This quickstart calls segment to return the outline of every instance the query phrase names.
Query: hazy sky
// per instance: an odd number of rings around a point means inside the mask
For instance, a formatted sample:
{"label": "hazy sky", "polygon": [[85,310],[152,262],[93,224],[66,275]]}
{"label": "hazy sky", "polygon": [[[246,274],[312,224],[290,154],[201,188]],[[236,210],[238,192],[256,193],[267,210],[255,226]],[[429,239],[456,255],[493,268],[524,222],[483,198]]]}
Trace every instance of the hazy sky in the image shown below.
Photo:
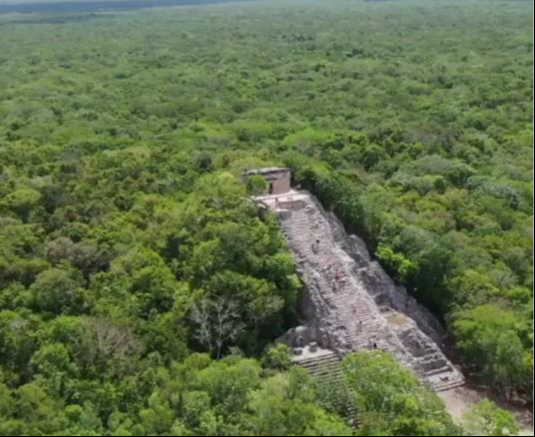
{"label": "hazy sky", "polygon": [[[46,4],[69,3],[115,2],[114,3],[125,1],[133,2],[131,0],[0,0],[0,12],[43,12],[47,8]],[[233,1],[247,1],[245,0],[132,0],[135,2],[141,3],[140,8],[153,6],[178,5],[195,5],[197,2],[202,5],[214,3]],[[34,11],[31,6],[27,6],[25,5],[39,4],[42,6],[36,6]],[[51,6],[50,9],[54,9],[53,11],[57,12],[60,10]],[[130,9],[138,9],[137,7],[133,7],[130,3]],[[20,5],[20,10],[16,8]],[[77,7],[73,6],[73,10]]]}
{"label": "hazy sky", "polygon": [[[5,5],[22,4],[27,3],[25,4],[45,3],[49,3],[72,2],[79,2],[96,1],[94,0],[0,0],[0,5]],[[149,0],[138,0],[141,1],[151,1]],[[97,0],[100,1],[108,1],[106,0]],[[108,0],[111,1],[118,1],[116,0]]]}

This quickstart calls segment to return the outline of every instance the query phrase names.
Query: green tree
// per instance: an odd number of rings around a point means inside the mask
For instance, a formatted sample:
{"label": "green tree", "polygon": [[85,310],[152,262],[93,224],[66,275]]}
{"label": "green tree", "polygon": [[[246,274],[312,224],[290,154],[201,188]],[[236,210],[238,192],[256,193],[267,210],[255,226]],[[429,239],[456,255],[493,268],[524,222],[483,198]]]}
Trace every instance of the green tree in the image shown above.
{"label": "green tree", "polygon": [[82,282],[78,271],[73,269],[59,269],[50,269],[39,274],[34,283],[30,289],[33,294],[33,306],[38,310],[52,314],[58,315],[64,313],[76,313],[84,310],[84,291],[82,287]]}
{"label": "green tree", "polygon": [[459,431],[454,426],[442,403],[436,395],[424,388],[414,375],[399,365],[389,354],[382,352],[366,352],[347,356],[343,362],[344,372],[354,396],[358,411],[362,415],[365,426],[366,432],[381,433],[388,435],[459,435]]}
{"label": "green tree", "polygon": [[247,418],[247,422],[256,435],[336,435],[347,436],[352,435],[351,429],[345,425],[340,418],[326,414],[323,410],[314,404],[314,394],[311,380],[305,375],[301,374],[301,369],[293,369],[288,375],[281,374],[274,376],[263,382],[262,388],[251,394],[249,406],[251,415]]}
{"label": "green tree", "polygon": [[519,429],[513,414],[508,411],[498,408],[492,401],[484,400],[474,405],[466,417],[466,427],[469,435],[478,436],[484,435],[491,436],[509,436],[518,434]]}
{"label": "green tree", "polygon": [[247,188],[247,192],[252,195],[259,195],[263,194],[267,192],[267,182],[265,178],[259,175],[254,175],[247,178],[246,184]]}
{"label": "green tree", "polygon": [[39,203],[42,195],[37,191],[30,188],[20,188],[11,193],[1,202],[0,206],[4,206],[18,215],[24,222],[28,222],[30,218],[30,214],[32,213]]}
{"label": "green tree", "polygon": [[280,342],[279,344],[268,347],[264,353],[262,360],[263,366],[269,369],[272,369],[285,371],[289,370],[292,363],[292,354],[290,348],[286,345]]}
{"label": "green tree", "polygon": [[469,363],[491,381],[505,391],[506,395],[510,396],[513,390],[531,386],[530,369],[524,359],[527,347],[522,338],[522,326],[518,317],[514,312],[494,305],[486,305],[458,312],[453,322],[453,331],[456,336],[459,349],[467,363]]}

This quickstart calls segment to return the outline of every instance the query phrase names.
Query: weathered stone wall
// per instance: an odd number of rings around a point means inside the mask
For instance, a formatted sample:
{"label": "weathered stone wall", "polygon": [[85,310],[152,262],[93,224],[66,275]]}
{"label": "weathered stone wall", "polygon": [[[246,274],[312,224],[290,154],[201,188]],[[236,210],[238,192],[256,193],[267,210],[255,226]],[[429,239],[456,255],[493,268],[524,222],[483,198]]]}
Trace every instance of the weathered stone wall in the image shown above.
{"label": "weathered stone wall", "polygon": [[355,272],[367,286],[374,295],[378,304],[386,302],[387,306],[412,318],[423,332],[429,336],[442,348],[445,332],[440,322],[428,309],[418,303],[415,298],[409,295],[405,287],[394,282],[378,262],[372,259],[364,241],[356,235],[347,235],[343,226],[334,213],[328,213],[327,216],[331,224],[336,241],[348,252],[355,261]]}
{"label": "weathered stone wall", "polygon": [[269,183],[272,184],[272,191],[271,193],[276,195],[279,194],[283,194],[289,192],[291,188],[291,182],[290,173],[285,173],[287,174],[282,174],[278,177],[270,181],[268,180]]}
{"label": "weathered stone wall", "polygon": [[252,176],[260,176],[264,177],[268,184],[265,195],[279,195],[287,193],[291,191],[291,171],[287,168],[271,167],[273,168],[261,168],[245,172],[243,175],[246,178]]}

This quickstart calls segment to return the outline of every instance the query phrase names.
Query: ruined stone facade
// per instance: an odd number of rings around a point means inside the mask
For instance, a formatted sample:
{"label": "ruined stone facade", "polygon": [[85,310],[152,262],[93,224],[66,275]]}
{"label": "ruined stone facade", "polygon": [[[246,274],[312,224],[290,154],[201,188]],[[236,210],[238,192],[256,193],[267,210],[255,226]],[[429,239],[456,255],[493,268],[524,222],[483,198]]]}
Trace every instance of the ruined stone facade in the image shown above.
{"label": "ruined stone facade", "polygon": [[[307,291],[299,306],[303,325],[288,332],[281,340],[297,350],[295,361],[313,360],[316,352],[321,356],[327,351],[332,351],[340,358],[349,352],[376,349],[388,351],[403,365],[411,370],[433,389],[443,391],[463,385],[465,379],[443,353],[441,343],[443,335],[441,326],[431,313],[421,306],[401,287],[395,284],[379,264],[371,259],[363,242],[355,236],[348,236],[334,215],[325,212],[310,193],[291,191],[284,194],[261,196],[255,199],[278,215],[285,237],[294,256],[298,272],[306,286]],[[312,343],[315,350],[309,350]]]}
{"label": "ruined stone facade", "polygon": [[244,173],[245,177],[250,176],[259,175],[264,177],[268,183],[266,195],[279,195],[287,193],[291,191],[291,171],[287,168],[271,167],[273,168],[264,168],[248,171]]}

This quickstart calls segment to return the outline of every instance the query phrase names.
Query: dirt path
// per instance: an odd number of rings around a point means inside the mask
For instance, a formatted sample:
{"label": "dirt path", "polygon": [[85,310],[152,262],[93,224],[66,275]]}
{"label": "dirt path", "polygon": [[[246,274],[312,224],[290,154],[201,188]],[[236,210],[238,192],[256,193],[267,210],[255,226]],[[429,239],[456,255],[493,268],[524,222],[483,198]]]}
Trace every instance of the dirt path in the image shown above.
{"label": "dirt path", "polygon": [[[490,397],[481,391],[466,387],[462,387],[455,389],[439,393],[439,396],[445,404],[448,411],[456,423],[462,425],[466,415],[470,410],[472,405],[484,399],[488,399]],[[519,436],[534,436],[534,433],[531,415],[525,410],[516,409],[502,405],[500,407],[510,409],[516,416],[521,430]]]}

